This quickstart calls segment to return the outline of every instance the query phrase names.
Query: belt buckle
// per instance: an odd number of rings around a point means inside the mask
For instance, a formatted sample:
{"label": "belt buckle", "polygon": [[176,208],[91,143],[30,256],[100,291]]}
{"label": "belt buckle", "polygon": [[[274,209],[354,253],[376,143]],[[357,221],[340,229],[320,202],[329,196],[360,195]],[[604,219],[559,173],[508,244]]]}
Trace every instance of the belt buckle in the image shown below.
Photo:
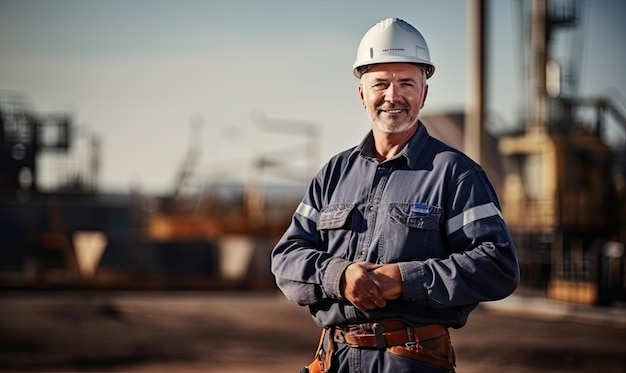
{"label": "belt buckle", "polygon": [[408,326],[406,327],[407,337],[408,341],[405,343],[405,347],[410,348],[419,352],[423,351],[422,347],[418,338],[416,338],[415,332],[413,327]]}
{"label": "belt buckle", "polygon": [[379,349],[383,349],[387,347],[385,339],[383,334],[384,330],[384,326],[380,323],[377,322],[372,324],[372,330],[374,333],[376,341],[377,348]]}

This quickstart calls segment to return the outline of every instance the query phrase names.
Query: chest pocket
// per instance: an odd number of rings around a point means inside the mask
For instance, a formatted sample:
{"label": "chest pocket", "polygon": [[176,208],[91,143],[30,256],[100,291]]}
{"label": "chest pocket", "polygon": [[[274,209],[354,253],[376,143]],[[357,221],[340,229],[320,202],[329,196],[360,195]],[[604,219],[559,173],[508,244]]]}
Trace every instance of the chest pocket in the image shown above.
{"label": "chest pocket", "polygon": [[354,254],[353,250],[349,249],[354,245],[351,245],[351,241],[354,236],[351,227],[351,214],[355,206],[354,204],[332,204],[321,209],[316,227],[320,234],[322,242],[326,245],[325,250],[335,256],[346,259],[351,258]]}
{"label": "chest pocket", "polygon": [[430,257],[440,257],[443,253],[439,253],[435,243],[441,212],[440,207],[417,203],[391,203],[388,212],[388,219],[383,230],[379,249],[380,261],[389,262],[415,260],[424,260]]}
{"label": "chest pocket", "polygon": [[345,227],[348,221],[349,216],[355,205],[353,204],[336,204],[332,205],[329,205],[323,208],[320,213],[316,227],[317,231],[333,229],[337,229]]}
{"label": "chest pocket", "polygon": [[423,229],[436,229],[439,221],[440,213],[440,208],[435,206],[429,206],[424,204],[396,203],[392,203],[390,207],[390,217],[396,222],[412,228]]}

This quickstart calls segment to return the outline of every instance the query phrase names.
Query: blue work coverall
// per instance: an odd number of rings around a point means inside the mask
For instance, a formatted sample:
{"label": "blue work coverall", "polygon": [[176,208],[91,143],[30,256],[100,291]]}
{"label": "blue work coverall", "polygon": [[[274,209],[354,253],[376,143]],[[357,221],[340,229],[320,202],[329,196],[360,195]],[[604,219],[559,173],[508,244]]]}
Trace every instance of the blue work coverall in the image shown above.
{"label": "blue work coverall", "polygon": [[[519,269],[514,245],[502,215],[496,193],[481,167],[461,152],[430,136],[425,126],[419,122],[417,131],[401,151],[395,157],[381,162],[374,157],[374,142],[371,130],[358,146],[335,155],[322,168],[313,179],[288,228],[272,252],[271,268],[279,288],[289,300],[309,308],[314,321],[321,327],[362,323],[383,319],[398,318],[417,324],[439,323],[453,328],[460,328],[465,324],[470,313],[479,302],[502,299],[515,291],[519,281]],[[341,276],[348,265],[360,261],[379,263],[398,263],[403,283],[403,297],[388,302],[385,307],[363,312],[357,309],[342,296],[340,289]],[[351,371],[408,371],[416,368],[401,361],[381,362],[385,357],[384,351],[359,351],[338,351],[351,361]]]}

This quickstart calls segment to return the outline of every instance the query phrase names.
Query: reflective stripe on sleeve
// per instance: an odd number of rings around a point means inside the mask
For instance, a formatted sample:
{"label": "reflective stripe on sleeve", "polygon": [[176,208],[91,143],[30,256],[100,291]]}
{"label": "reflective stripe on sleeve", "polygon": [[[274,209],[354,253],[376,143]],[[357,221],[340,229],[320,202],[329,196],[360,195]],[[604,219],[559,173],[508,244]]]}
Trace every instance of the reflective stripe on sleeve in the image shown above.
{"label": "reflective stripe on sleeve", "polygon": [[307,218],[316,223],[317,223],[319,214],[317,210],[311,206],[308,205],[301,202],[297,208],[295,212]]}
{"label": "reflective stripe on sleeve", "polygon": [[476,206],[465,211],[455,216],[448,220],[446,224],[447,228],[448,234],[450,234],[477,220],[493,216],[500,216],[502,219],[502,215],[500,211],[493,202],[487,204]]}

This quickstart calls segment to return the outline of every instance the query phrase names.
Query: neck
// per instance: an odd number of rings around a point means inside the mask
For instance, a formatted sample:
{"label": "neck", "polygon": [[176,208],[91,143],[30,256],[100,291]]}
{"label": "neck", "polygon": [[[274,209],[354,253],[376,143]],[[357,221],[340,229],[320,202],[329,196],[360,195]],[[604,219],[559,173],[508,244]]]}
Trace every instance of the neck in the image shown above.
{"label": "neck", "polygon": [[373,132],[375,145],[375,154],[376,158],[382,161],[390,159],[399,153],[416,131],[418,127],[417,124],[408,130],[400,133],[387,133],[378,131],[374,128]]}

